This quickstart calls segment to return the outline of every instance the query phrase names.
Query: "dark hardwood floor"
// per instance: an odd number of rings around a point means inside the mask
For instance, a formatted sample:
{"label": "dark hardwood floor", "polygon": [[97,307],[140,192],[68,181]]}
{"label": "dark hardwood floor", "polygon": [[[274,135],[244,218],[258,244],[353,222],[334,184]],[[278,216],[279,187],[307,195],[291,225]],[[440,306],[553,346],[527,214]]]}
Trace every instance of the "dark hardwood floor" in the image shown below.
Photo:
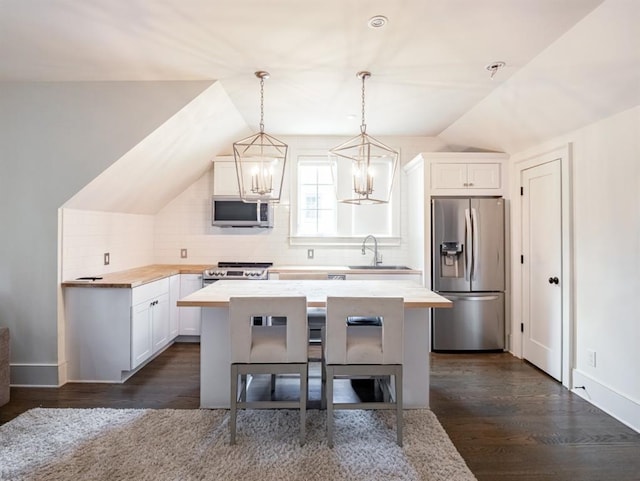
{"label": "dark hardwood floor", "polygon": [[[581,481],[612,480],[621,481],[640,480],[640,435],[567,390],[534,367],[505,353],[493,354],[432,354],[431,385],[431,408],[479,481],[525,480]],[[0,408],[0,423],[7,422],[28,409],[38,407],[195,408],[199,406],[199,346],[195,344],[175,344],[124,384],[68,384],[60,388],[12,388],[10,403]]]}

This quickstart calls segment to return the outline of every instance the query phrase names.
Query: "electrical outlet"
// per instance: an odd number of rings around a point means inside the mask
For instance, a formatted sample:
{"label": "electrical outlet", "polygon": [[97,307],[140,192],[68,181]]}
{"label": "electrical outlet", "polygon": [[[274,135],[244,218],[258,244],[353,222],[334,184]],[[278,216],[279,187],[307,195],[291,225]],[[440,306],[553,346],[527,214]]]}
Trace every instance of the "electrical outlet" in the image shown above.
{"label": "electrical outlet", "polygon": [[307,252],[307,259],[314,259],[314,249],[308,249]]}
{"label": "electrical outlet", "polygon": [[187,250],[186,248],[182,248],[180,251],[180,257],[183,258],[187,258],[188,256]]}
{"label": "electrical outlet", "polygon": [[588,365],[595,368],[596,366],[596,352],[593,350],[587,350],[588,361]]}
{"label": "electrical outlet", "polygon": [[103,262],[105,266],[110,264],[110,253],[104,253],[103,258]]}

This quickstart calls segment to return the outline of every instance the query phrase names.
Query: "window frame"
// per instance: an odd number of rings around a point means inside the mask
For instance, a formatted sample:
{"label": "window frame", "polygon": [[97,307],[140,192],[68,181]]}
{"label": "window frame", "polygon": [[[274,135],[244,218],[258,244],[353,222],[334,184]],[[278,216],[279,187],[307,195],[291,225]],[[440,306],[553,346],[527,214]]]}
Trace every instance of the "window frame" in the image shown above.
{"label": "window frame", "polygon": [[299,183],[298,168],[300,161],[311,160],[319,161],[324,160],[329,169],[328,150],[313,149],[293,152],[290,158],[290,178],[291,186],[289,226],[289,244],[294,245],[321,246],[347,246],[360,245],[363,238],[370,233],[375,235],[380,245],[389,246],[399,246],[401,242],[401,217],[400,168],[397,169],[393,182],[392,192],[389,204],[382,204],[390,206],[390,228],[387,233],[371,232],[364,234],[346,234],[339,231],[341,222],[350,222],[354,215],[354,209],[369,207],[336,202],[336,224],[337,234],[324,236],[302,235],[298,234],[299,198]]}

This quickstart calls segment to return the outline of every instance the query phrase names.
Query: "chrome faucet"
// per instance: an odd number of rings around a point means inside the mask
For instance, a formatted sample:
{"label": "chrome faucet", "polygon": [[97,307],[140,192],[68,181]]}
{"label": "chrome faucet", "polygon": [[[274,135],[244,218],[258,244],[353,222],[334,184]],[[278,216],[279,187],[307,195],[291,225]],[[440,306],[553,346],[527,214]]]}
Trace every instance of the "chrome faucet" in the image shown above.
{"label": "chrome faucet", "polygon": [[[382,255],[378,251],[378,243],[376,237],[372,235],[367,235],[363,241],[361,248],[362,255],[366,255],[366,249],[373,250],[373,257],[371,265],[376,266],[382,263]],[[374,248],[368,247],[366,244],[370,237],[374,242]]]}

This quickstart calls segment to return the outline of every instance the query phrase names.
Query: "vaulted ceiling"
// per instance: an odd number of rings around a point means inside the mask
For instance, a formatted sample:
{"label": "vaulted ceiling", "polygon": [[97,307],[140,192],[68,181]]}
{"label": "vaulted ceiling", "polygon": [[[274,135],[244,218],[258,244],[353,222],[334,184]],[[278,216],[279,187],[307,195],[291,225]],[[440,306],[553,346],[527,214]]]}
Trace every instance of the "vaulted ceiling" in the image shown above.
{"label": "vaulted ceiling", "polygon": [[[360,69],[373,72],[366,86],[366,122],[372,135],[406,135],[437,136],[453,126],[449,136],[465,137],[455,124],[469,115],[486,120],[486,113],[479,106],[494,94],[521,95],[538,92],[549,79],[547,70],[531,69],[546,55],[563,82],[558,89],[585,87],[584,78],[571,78],[571,59],[578,59],[581,74],[589,73],[592,84],[622,73],[602,64],[599,52],[590,60],[592,49],[580,41],[607,42],[603,22],[639,19],[635,0],[499,0],[269,0],[82,0],[0,0],[0,81],[218,80],[243,118],[255,130],[259,122],[259,85],[253,71],[264,69],[272,74],[265,86],[265,124],[267,131],[289,135],[349,135],[357,132],[361,115],[360,81],[354,76]],[[601,28],[577,35],[572,32],[592,13]],[[564,60],[549,52],[565,37],[573,36]],[[376,14],[386,16],[389,22],[381,29],[370,28],[366,22]],[[491,78],[485,66],[497,60],[507,64]],[[607,4],[620,15],[596,12]],[[517,91],[507,88],[511,79],[517,79]],[[637,73],[637,66],[626,65],[627,72]],[[612,32],[625,30],[609,23]]]}

